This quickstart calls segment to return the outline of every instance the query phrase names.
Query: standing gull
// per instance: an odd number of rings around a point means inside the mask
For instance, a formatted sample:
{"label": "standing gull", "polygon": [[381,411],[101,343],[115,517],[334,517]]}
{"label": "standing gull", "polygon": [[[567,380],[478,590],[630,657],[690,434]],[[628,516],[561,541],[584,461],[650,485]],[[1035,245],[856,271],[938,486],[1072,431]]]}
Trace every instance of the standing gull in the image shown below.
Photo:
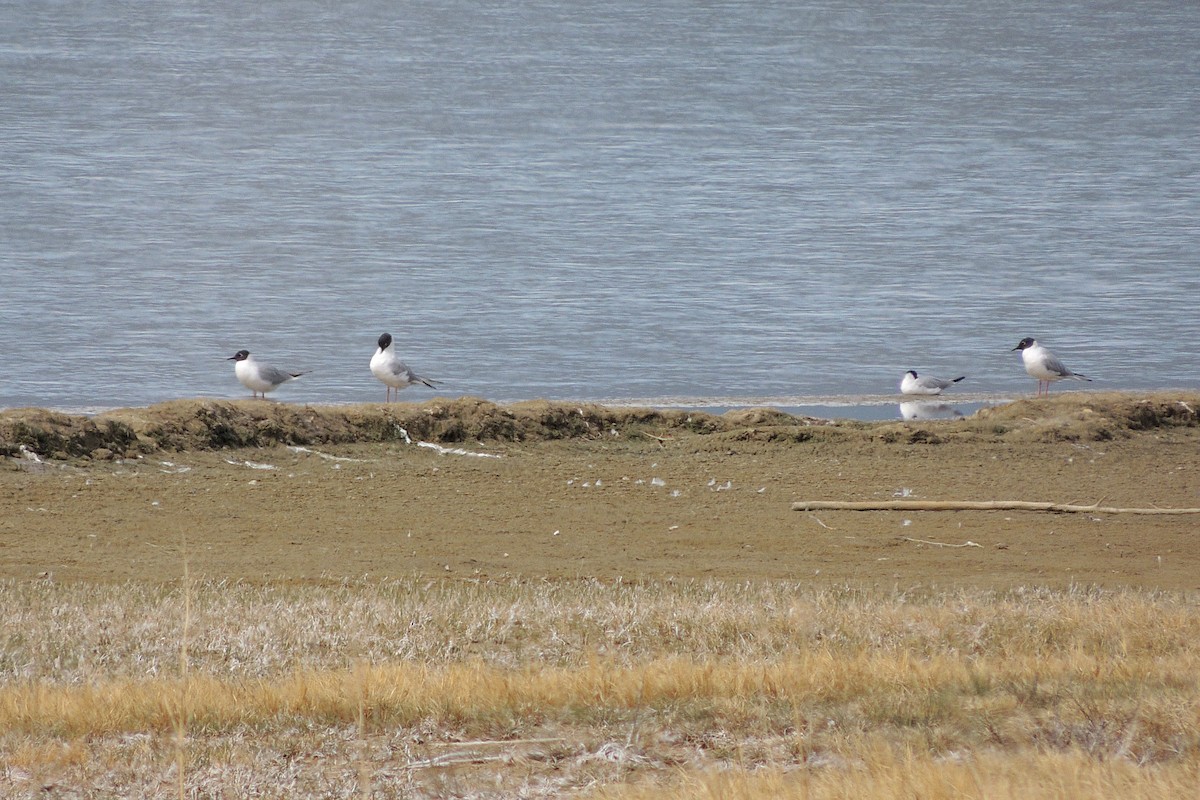
{"label": "standing gull", "polygon": [[235,361],[235,374],[237,378],[246,388],[251,388],[254,398],[261,394],[264,399],[267,393],[277,388],[281,385],[307,373],[304,372],[287,372],[257,361],[248,351],[243,349],[227,359]]}
{"label": "standing gull", "polygon": [[901,393],[908,395],[939,395],[946,388],[959,381],[963,380],[965,376],[949,379],[943,379],[931,376],[919,376],[915,370],[908,370],[905,375],[900,385]]}
{"label": "standing gull", "polygon": [[1026,337],[1020,341],[1013,351],[1020,350],[1026,372],[1039,381],[1037,396],[1048,395],[1051,382],[1067,379],[1090,381],[1088,377],[1071,371],[1049,350],[1043,347],[1033,337]]}
{"label": "standing gull", "polygon": [[437,388],[435,382],[417,375],[396,356],[394,349],[393,338],[390,333],[385,332],[378,338],[378,347],[370,362],[370,368],[373,375],[387,386],[385,403],[390,401],[393,389],[397,392],[415,383],[420,383],[431,388]]}

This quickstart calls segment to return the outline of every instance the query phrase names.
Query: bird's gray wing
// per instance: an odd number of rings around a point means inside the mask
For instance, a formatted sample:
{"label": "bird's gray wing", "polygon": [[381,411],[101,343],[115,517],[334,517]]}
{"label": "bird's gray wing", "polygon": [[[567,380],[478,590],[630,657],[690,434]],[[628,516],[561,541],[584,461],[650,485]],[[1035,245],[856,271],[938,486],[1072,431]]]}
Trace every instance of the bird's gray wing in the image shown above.
{"label": "bird's gray wing", "polygon": [[402,361],[394,360],[389,365],[389,371],[394,375],[398,377],[402,377],[409,383],[421,383],[431,388],[436,388],[436,384],[431,380],[418,375]]}
{"label": "bird's gray wing", "polygon": [[387,363],[386,367],[388,372],[392,375],[398,377],[403,377],[407,380],[412,381],[415,377],[413,371],[404,363],[396,358]]}
{"label": "bird's gray wing", "polygon": [[1068,369],[1065,366],[1054,354],[1047,351],[1044,353],[1043,366],[1049,371],[1062,377],[1068,377],[1074,374]]}
{"label": "bird's gray wing", "polygon": [[272,384],[281,384],[299,375],[295,373],[290,373],[271,366],[260,366],[259,373],[260,377]]}

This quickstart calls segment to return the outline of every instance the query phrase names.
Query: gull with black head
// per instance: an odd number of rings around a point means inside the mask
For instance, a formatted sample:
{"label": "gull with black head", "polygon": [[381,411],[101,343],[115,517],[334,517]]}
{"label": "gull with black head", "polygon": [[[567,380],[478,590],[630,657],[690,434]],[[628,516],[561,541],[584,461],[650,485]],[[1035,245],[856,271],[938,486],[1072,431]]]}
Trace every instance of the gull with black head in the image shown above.
{"label": "gull with black head", "polygon": [[252,389],[252,396],[257,397],[261,395],[264,400],[267,393],[276,389],[283,384],[298,378],[307,373],[284,371],[256,360],[248,350],[243,349],[226,359],[234,361],[235,374],[238,380],[247,388]]}
{"label": "gull with black head", "polygon": [[1093,379],[1068,369],[1053,352],[1042,346],[1031,336],[1022,339],[1012,351],[1021,351],[1022,359],[1026,372],[1039,381],[1037,396],[1048,395],[1051,383],[1063,379],[1090,381]]}
{"label": "gull with black head", "polygon": [[932,376],[919,376],[915,370],[909,370],[905,374],[900,385],[901,393],[907,395],[940,395],[944,389],[959,381],[963,380],[965,375],[951,379],[944,379]]}
{"label": "gull with black head", "polygon": [[416,383],[422,384],[430,388],[437,388],[436,383],[413,372],[395,353],[393,337],[385,332],[377,340],[378,347],[370,362],[370,369],[373,375],[387,386],[385,402],[391,401],[393,389],[398,392]]}

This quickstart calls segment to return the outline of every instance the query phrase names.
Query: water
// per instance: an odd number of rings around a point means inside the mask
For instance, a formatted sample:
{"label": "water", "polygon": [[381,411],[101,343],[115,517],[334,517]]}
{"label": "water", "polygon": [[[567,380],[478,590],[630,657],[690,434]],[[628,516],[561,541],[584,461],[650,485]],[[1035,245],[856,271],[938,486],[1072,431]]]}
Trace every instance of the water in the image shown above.
{"label": "water", "polygon": [[245,347],[274,365],[313,372],[272,396],[297,403],[381,401],[385,391],[366,368],[380,332],[392,332],[406,361],[455,396],[666,402],[669,397],[697,407],[765,398],[789,408],[892,393],[906,369],[969,377],[950,391],[994,396],[1034,391],[1012,346],[1032,334],[1103,389],[1194,387],[1200,371],[1200,5],[1190,1],[1125,4],[1023,0],[980,3],[720,2],[364,2],[6,3],[0,51],[0,407],[102,408],[197,396],[247,397],[224,358]]}
{"label": "water", "polygon": [[708,406],[697,407],[670,402],[662,403],[664,408],[681,408],[713,414],[722,414],[736,408],[770,406],[783,413],[831,420],[882,421],[935,421],[961,419],[985,408],[996,407],[1012,398],[990,397],[986,400],[950,398],[943,399],[933,398],[897,401],[895,397],[885,398],[866,396],[836,398],[803,398],[803,405],[790,405],[796,399],[788,398],[713,398]]}

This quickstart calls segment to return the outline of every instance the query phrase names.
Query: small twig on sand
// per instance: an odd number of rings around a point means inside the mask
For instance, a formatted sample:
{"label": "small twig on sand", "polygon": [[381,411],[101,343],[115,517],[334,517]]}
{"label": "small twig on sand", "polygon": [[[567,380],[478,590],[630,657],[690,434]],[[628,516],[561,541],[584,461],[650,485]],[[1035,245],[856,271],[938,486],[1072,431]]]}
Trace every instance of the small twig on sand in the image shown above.
{"label": "small twig on sand", "polygon": [[836,530],[829,526],[820,519],[814,515],[810,515],[810,518],[814,520],[818,524],[822,527],[829,530]]}
{"label": "small twig on sand", "polygon": [[462,742],[446,742],[441,744],[458,748],[454,751],[437,755],[429,758],[410,762],[401,768],[411,770],[467,764],[477,764],[507,760],[515,757],[511,752],[484,754],[466,748],[490,746],[503,746],[508,747],[513,745],[553,743],[567,741],[561,737],[550,737],[546,738],[513,739],[505,740],[482,740]]}
{"label": "small twig on sand", "polygon": [[905,541],[940,547],[958,548],[971,547],[977,547],[982,548],[982,545],[969,540],[960,544],[955,544],[938,542],[907,537],[902,537]]}
{"label": "small twig on sand", "polygon": [[508,754],[483,755],[470,753],[457,752],[442,755],[419,761],[414,761],[404,765],[403,769],[412,770],[468,764],[478,764],[504,760],[509,758]]}
{"label": "small twig on sand", "polygon": [[432,746],[468,747],[485,746],[508,746],[518,744],[533,744],[559,742],[567,741],[562,737],[545,737],[537,738],[461,741],[427,743]]}

